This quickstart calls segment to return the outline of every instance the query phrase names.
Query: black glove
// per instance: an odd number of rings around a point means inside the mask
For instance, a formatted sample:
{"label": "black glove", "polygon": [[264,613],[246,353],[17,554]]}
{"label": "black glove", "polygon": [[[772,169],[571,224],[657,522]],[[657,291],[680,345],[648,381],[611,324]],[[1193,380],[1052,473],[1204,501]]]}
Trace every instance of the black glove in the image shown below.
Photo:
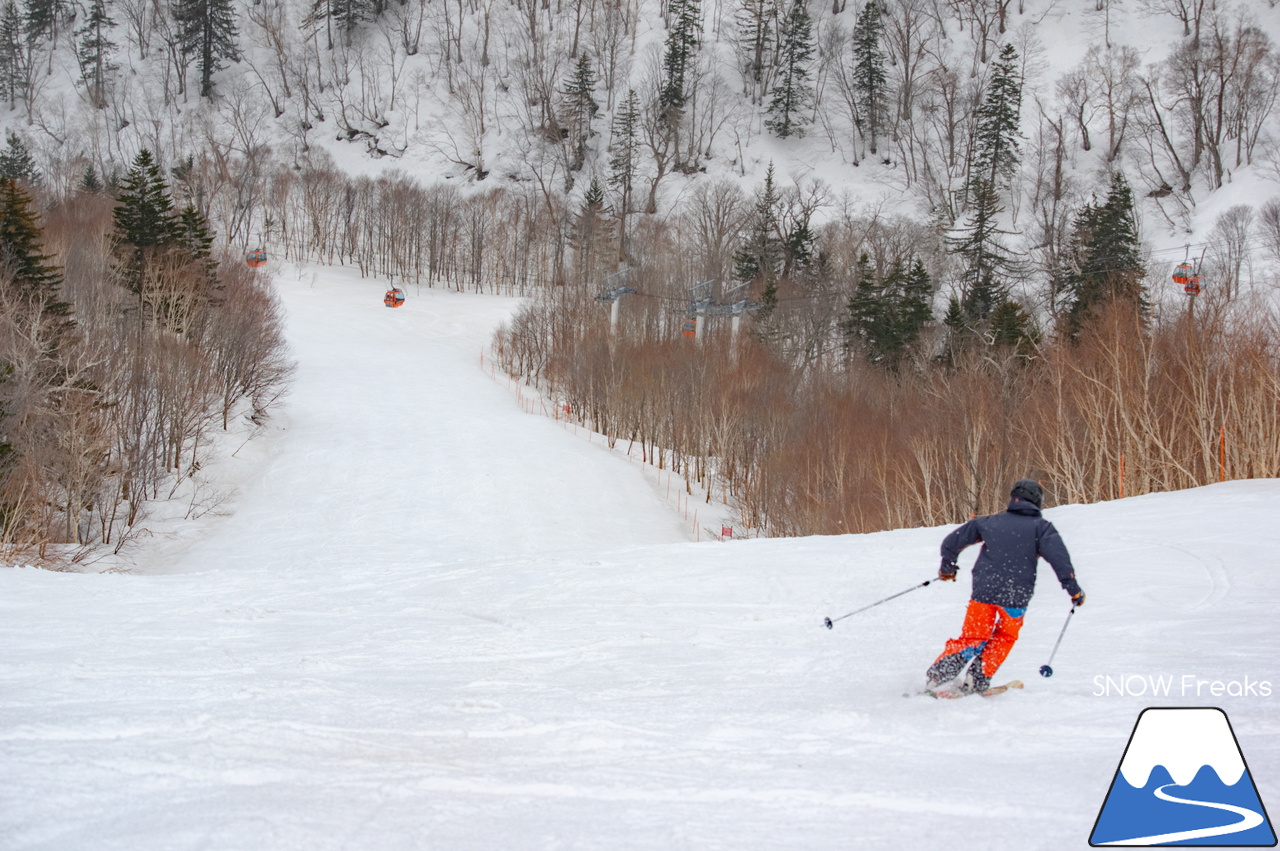
{"label": "black glove", "polygon": [[1071,596],[1073,607],[1079,607],[1083,605],[1086,597],[1085,593],[1082,590]]}
{"label": "black glove", "polygon": [[944,561],[941,566],[939,571],[938,578],[941,581],[955,581],[958,570],[958,565]]}

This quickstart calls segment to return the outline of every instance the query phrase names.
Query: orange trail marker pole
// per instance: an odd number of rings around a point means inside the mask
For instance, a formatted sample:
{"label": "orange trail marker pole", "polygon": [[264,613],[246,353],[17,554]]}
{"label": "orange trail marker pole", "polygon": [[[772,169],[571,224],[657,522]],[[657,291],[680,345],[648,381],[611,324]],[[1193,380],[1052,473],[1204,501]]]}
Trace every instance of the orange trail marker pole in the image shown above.
{"label": "orange trail marker pole", "polygon": [[1225,425],[1222,425],[1220,433],[1220,482],[1225,482],[1225,454],[1226,450],[1225,435]]}

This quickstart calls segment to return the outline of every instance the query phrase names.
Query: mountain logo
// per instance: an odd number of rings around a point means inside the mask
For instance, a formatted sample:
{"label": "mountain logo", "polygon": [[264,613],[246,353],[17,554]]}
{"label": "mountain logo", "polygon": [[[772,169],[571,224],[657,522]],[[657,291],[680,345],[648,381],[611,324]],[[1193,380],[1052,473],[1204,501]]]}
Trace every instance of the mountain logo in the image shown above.
{"label": "mountain logo", "polygon": [[1278,842],[1226,714],[1219,708],[1146,708],[1139,716],[1090,836],[1089,846],[1128,846],[1275,847]]}

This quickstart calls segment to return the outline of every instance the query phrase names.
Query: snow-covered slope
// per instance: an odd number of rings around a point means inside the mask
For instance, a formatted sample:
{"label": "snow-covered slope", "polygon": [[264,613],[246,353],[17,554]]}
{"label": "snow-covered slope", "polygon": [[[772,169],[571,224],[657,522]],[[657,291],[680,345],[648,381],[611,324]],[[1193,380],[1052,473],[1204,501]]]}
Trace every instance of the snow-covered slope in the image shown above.
{"label": "snow-covered slope", "polygon": [[0,570],[0,848],[9,849],[501,849],[1084,848],[1139,711],[1150,705],[1221,706],[1228,714],[1264,803],[1280,801],[1278,480],[1231,482],[1194,491],[1048,510],[1072,550],[1089,601],[1072,620],[1048,680],[1038,677],[1069,608],[1046,568],[1019,644],[997,679],[1022,678],[1028,689],[988,700],[904,698],[962,619],[966,583],[930,586],[824,630],[823,621],[933,576],[942,528],[825,538],[695,543],[678,498],[625,452],[522,409],[515,390],[480,361],[490,330],[513,306],[503,299],[412,289],[404,309],[383,309],[380,284],[328,270],[282,280],[299,381],[275,434],[238,475],[243,481],[225,516],[203,520],[199,536],[153,541],[135,573],[72,575],[25,569]]}

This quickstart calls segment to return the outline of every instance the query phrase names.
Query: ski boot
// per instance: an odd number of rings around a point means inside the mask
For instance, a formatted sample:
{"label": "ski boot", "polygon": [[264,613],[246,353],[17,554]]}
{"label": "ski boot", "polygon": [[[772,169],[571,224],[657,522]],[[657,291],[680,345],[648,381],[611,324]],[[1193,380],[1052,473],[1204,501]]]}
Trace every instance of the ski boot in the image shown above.
{"label": "ski boot", "polygon": [[991,686],[991,680],[983,671],[981,653],[975,657],[958,689],[962,694],[984,694]]}
{"label": "ski boot", "polygon": [[953,653],[937,660],[926,672],[926,690],[932,690],[956,678],[964,668],[967,661],[961,653]]}

